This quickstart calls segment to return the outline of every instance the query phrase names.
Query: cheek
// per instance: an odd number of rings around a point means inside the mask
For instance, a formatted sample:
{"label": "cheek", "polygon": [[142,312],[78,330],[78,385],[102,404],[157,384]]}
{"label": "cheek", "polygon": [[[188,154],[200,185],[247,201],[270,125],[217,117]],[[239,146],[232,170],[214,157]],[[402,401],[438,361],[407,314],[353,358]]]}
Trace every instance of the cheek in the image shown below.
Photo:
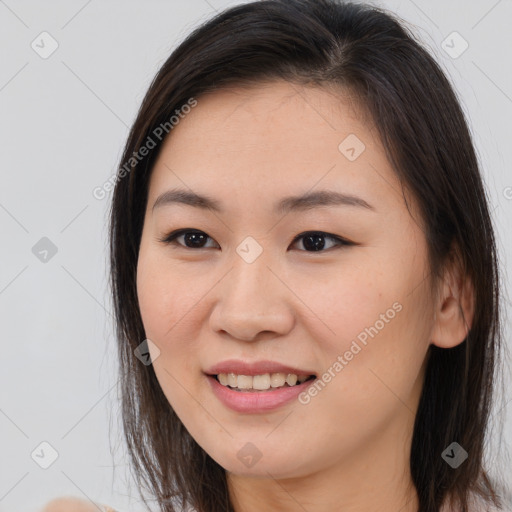
{"label": "cheek", "polygon": [[[340,406],[352,405],[362,417],[375,411],[379,404],[389,407],[396,398],[390,390],[395,390],[401,396],[409,396],[415,386],[429,343],[432,324],[430,317],[431,306],[429,301],[428,280],[421,282],[422,269],[406,260],[397,265],[396,259],[382,254],[378,264],[362,261],[349,270],[341,272],[322,289],[315,284],[314,292],[306,297],[306,286],[301,291],[306,303],[315,304],[321,323],[316,317],[309,326],[325,324],[321,331],[328,334],[315,338],[322,350],[321,357],[325,373],[321,376],[335,392],[330,398],[339,401]],[[327,394],[323,393],[326,403],[328,408]],[[320,297],[314,302],[314,296]]]}
{"label": "cheek", "polygon": [[169,333],[173,333],[173,327],[177,322],[179,317],[173,302],[172,295],[168,293],[166,282],[166,276],[156,258],[152,258],[150,253],[141,250],[138,263],[137,274],[137,292],[140,311],[146,337],[158,347],[158,357],[151,351],[152,364],[161,388],[170,403],[175,400],[174,396],[176,387],[174,380],[175,372],[170,363],[177,360],[176,353],[170,352],[170,346],[165,341]]}
{"label": "cheek", "polygon": [[151,253],[144,250],[141,246],[137,269],[137,295],[142,319],[146,334],[150,339],[153,337],[157,343],[165,326],[169,319],[170,306],[169,302],[170,296],[166,294],[166,277],[160,264],[157,258],[153,257]]}
{"label": "cheek", "polygon": [[184,325],[191,326],[188,318],[198,300],[197,296],[200,292],[195,289],[196,282],[188,278],[174,265],[170,265],[168,258],[156,251],[146,250],[141,246],[137,269],[137,295],[142,318],[146,333],[149,338],[153,337],[162,344],[177,331],[182,330]]}
{"label": "cheek", "polygon": [[395,324],[400,316],[401,304],[401,283],[393,279],[389,272],[373,263],[362,261],[360,263],[342,266],[335,270],[331,269],[323,276],[315,273],[315,280],[298,275],[293,279],[294,291],[311,310],[313,314],[303,315],[303,320],[309,318],[307,329],[320,335],[316,340],[331,358],[350,350],[362,352],[357,346],[368,347],[371,340],[379,338]]}
{"label": "cheek", "polygon": [[152,357],[154,370],[162,390],[168,401],[179,415],[190,408],[190,399],[184,389],[191,389],[190,382],[194,379],[197,368],[192,365],[192,355],[198,351],[194,344],[198,337],[194,329],[198,328],[192,323],[194,307],[194,294],[189,281],[174,269],[169,267],[169,262],[156,251],[146,250],[142,243],[137,268],[137,292],[140,311],[146,337],[156,344],[159,350],[158,358]]}

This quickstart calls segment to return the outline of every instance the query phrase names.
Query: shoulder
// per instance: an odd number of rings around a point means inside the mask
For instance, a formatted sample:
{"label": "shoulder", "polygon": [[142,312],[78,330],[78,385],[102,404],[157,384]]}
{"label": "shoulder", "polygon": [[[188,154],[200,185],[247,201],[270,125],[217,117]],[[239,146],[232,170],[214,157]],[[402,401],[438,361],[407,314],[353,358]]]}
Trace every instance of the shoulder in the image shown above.
{"label": "shoulder", "polygon": [[117,512],[112,508],[102,504],[98,504],[93,502],[74,497],[61,497],[50,500],[52,501],[46,503],[44,507],[40,512],[98,512],[99,509],[103,512]]}

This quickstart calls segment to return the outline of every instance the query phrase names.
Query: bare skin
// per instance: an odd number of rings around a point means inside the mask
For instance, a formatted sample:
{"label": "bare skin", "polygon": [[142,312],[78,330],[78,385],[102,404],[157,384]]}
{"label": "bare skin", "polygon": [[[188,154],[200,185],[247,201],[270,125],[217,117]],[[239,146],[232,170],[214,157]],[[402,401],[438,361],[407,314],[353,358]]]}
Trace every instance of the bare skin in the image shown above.
{"label": "bare skin", "polygon": [[[410,446],[414,420],[423,381],[425,357],[430,343],[447,348],[462,343],[468,329],[459,311],[460,298],[468,324],[472,321],[471,292],[461,286],[457,268],[450,269],[437,297],[430,295],[426,239],[416,210],[413,218],[407,209],[399,185],[374,129],[341,92],[277,82],[248,89],[226,90],[198,98],[198,105],[174,128],[164,145],[152,173],[137,270],[137,290],[146,335],[161,351],[152,364],[167,399],[195,440],[227,471],[230,492],[237,512],[306,510],[312,512],[417,511],[418,500],[409,471]],[[320,377],[331,368],[331,381],[306,404],[294,401],[267,413],[238,413],[226,407],[212,392],[204,372],[209,366],[232,357],[248,361],[267,359],[310,370]],[[318,207],[285,215],[272,212],[273,204],[284,197],[319,190],[335,191],[363,198],[372,208],[344,205]],[[211,197],[222,203],[223,213],[175,203],[152,208],[159,194],[175,187]],[[367,327],[384,324],[382,328],[332,377],[333,365]],[[311,251],[295,236],[308,230],[344,238],[355,245],[340,245],[327,236],[324,250]],[[171,245],[158,240],[183,227],[207,235],[203,248],[187,247],[183,235]],[[257,241],[263,253],[249,265],[235,250],[248,235]],[[353,133],[366,147],[353,162],[337,146]],[[250,441],[262,456],[249,468],[236,454]],[[393,304],[401,306],[391,319],[388,313]]]}
{"label": "bare skin", "polygon": [[89,501],[74,497],[61,497],[52,500],[45,505],[41,512],[98,512],[98,507],[93,503]]}

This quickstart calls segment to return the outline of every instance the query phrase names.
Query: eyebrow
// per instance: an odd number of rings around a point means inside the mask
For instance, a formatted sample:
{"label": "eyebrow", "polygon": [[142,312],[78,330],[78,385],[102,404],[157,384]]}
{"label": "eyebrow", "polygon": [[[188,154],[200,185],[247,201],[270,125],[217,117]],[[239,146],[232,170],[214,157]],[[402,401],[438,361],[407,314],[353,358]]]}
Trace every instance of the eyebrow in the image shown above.
{"label": "eyebrow", "polygon": [[[291,212],[304,211],[321,207],[338,206],[346,206],[362,208],[376,212],[375,208],[363,199],[357,196],[328,190],[319,190],[321,191],[310,192],[296,196],[289,196],[281,199],[274,206],[274,212],[277,214],[283,214]],[[153,205],[152,211],[165,205],[174,204],[182,204],[206,210],[209,209],[219,213],[223,213],[223,209],[221,203],[217,200],[211,197],[182,189],[173,189],[165,192],[158,196]]]}

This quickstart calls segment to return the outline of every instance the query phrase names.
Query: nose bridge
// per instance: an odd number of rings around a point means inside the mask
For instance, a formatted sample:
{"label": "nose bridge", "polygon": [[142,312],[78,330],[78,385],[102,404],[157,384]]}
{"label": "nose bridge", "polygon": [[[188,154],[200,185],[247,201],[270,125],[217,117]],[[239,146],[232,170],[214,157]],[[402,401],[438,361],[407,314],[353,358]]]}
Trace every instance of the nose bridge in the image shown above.
{"label": "nose bridge", "polygon": [[269,237],[259,237],[257,241],[253,236],[246,236],[234,249],[230,263],[232,267],[230,274],[228,287],[230,294],[236,298],[243,299],[251,298],[258,303],[261,299],[261,292],[263,287],[267,288],[273,285],[270,278],[273,277],[269,268],[272,264],[271,252],[266,243]]}
{"label": "nose bridge", "polygon": [[231,271],[225,289],[225,300],[233,302],[232,306],[238,304],[243,307],[251,306],[261,312],[270,309],[269,306],[276,292],[276,283],[271,280],[275,278],[269,268],[270,264],[267,251],[261,251],[260,255],[254,256],[254,248],[243,242],[237,249],[237,253],[233,258]]}

